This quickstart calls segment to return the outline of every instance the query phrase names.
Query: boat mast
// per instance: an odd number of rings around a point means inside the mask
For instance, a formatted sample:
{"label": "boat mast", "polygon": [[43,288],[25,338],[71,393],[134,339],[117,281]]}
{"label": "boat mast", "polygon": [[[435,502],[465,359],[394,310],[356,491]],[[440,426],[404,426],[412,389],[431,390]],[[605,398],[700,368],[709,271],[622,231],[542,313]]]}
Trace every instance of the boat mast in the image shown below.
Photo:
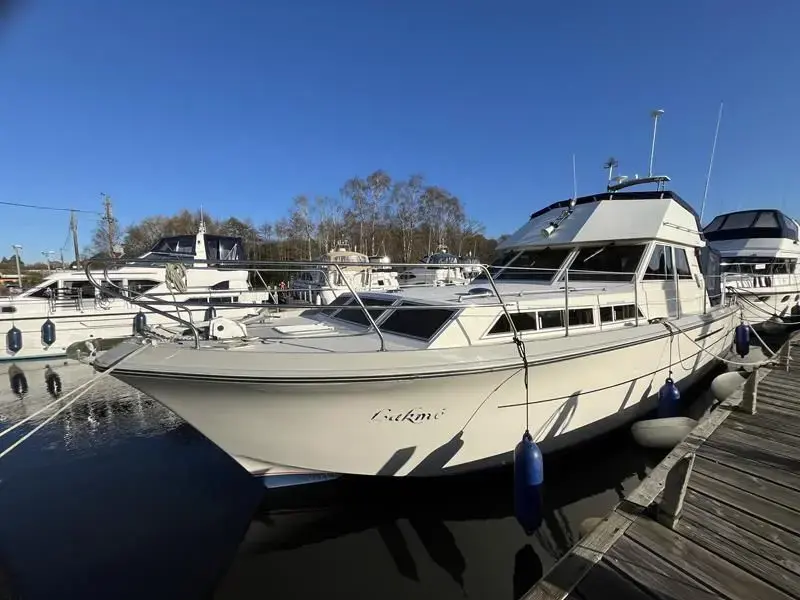
{"label": "boat mast", "polygon": [[702,223],[707,197],[715,152],[723,109],[723,104],[721,101],[719,109],[717,122],[712,146],[712,150],[705,184],[700,214],[700,222]]}

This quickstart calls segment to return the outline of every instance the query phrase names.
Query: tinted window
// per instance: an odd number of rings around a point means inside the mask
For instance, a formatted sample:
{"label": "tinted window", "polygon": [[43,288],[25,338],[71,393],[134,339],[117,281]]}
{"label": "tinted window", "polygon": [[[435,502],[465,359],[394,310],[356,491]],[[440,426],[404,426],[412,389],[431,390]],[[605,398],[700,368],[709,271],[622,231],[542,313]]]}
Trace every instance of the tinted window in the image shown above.
{"label": "tinted window", "polygon": [[603,323],[607,322],[611,322],[614,320],[613,315],[613,311],[612,307],[600,307],[600,318]]}
{"label": "tinted window", "polygon": [[[361,325],[369,326],[369,322],[363,309],[362,310],[355,301],[347,305],[354,307],[338,311],[336,315],[337,319]],[[386,308],[379,308],[373,309],[372,306],[387,307],[394,303],[394,299],[362,298],[362,301],[367,308],[369,313],[373,320],[377,320],[384,312]]]}
{"label": "tinted window", "polygon": [[215,290],[226,290],[230,289],[230,281],[225,280],[227,281],[222,281],[217,283],[213,285],[210,289]]}
{"label": "tinted window", "polygon": [[646,280],[664,280],[671,279],[674,273],[672,259],[672,255],[670,248],[659,244],[655,246],[643,278]]}
{"label": "tinted window", "polygon": [[722,230],[746,228],[751,227],[757,216],[757,211],[748,211],[746,212],[729,214],[721,228]]}
{"label": "tinted window", "polygon": [[712,232],[718,230],[721,226],[726,217],[725,215],[721,215],[716,217],[715,219],[704,228],[704,232]]}
{"label": "tinted window", "polygon": [[692,276],[686,252],[683,248],[674,248],[675,258],[675,268],[679,278],[687,279],[691,279]]}
{"label": "tinted window", "polygon": [[753,225],[753,227],[767,227],[774,228],[781,227],[776,216],[774,212],[760,212]]}
{"label": "tinted window", "polygon": [[[430,308],[428,309],[400,310],[394,310],[385,321],[381,324],[380,329],[384,331],[421,339],[426,341],[433,337],[439,330],[457,311],[452,309]],[[402,300],[399,306],[425,306],[422,304]]]}
{"label": "tinted window", "polygon": [[563,317],[564,311],[562,310],[552,310],[550,311],[542,311],[538,313],[541,327],[542,329],[551,328],[557,328],[565,326]]}
{"label": "tinted window", "polygon": [[594,323],[593,314],[593,310],[589,308],[584,308],[580,309],[569,309],[569,325],[572,326],[591,325]]}
{"label": "tinted window", "polygon": [[[537,330],[538,324],[535,311],[527,313],[511,313],[511,318],[517,331]],[[489,335],[507,333],[511,333],[511,328],[508,319],[504,313],[498,320],[489,331]]]}
{"label": "tinted window", "polygon": [[[562,248],[556,249],[546,248],[539,250],[527,250],[523,252],[502,268],[490,268],[493,277],[497,280],[523,280],[550,281],[572,250],[568,248]],[[475,279],[480,280],[485,274]]]}
{"label": "tinted window", "polygon": [[644,245],[626,246],[609,245],[602,247],[589,247],[581,249],[569,269],[569,281],[631,281],[637,268],[645,247]]}
{"label": "tinted window", "polygon": [[49,285],[45,287],[30,293],[29,296],[32,297],[37,297],[48,298],[52,297],[56,294],[57,290],[57,282],[54,282]]}

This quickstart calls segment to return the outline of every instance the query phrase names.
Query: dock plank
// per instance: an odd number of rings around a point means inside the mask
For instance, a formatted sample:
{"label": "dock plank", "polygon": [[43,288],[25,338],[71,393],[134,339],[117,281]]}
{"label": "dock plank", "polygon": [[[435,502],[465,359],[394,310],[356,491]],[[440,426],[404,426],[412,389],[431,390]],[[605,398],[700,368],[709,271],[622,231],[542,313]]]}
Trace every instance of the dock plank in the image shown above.
{"label": "dock plank", "polygon": [[759,388],[767,388],[786,393],[790,400],[798,400],[798,391],[796,385],[796,376],[790,376],[783,378],[769,376],[760,383]]}
{"label": "dock plank", "polygon": [[607,563],[604,559],[595,566],[578,585],[577,592],[586,600],[604,600],[611,598],[622,600],[654,600],[654,596],[646,592]]}
{"label": "dock plank", "polygon": [[764,454],[762,460],[754,460],[739,453],[734,453],[706,444],[698,451],[697,456],[714,461],[764,479],[773,483],[779,484],[794,490],[800,492],[800,474],[791,470],[784,469],[783,465],[765,462],[771,455]]}
{"label": "dock plank", "polygon": [[[562,559],[524,596],[524,600],[600,600],[604,598],[629,598],[633,600],[671,600],[723,598],[730,600],[780,600],[800,597],[800,358],[791,361],[789,370],[777,363],[753,371],[758,387],[754,414],[738,411],[745,398],[744,386],[723,402],[659,463],[642,483]],[[686,485],[683,509],[679,519],[663,519],[669,510],[659,498],[670,497],[664,486]],[[694,465],[688,480],[675,479],[673,471],[690,454]],[[781,348],[781,356],[789,343],[800,353],[800,332]]]}
{"label": "dock plank", "polygon": [[761,478],[733,468],[721,463],[717,463],[697,455],[694,466],[694,472],[703,474],[709,477],[746,490],[752,494],[786,507],[797,512],[799,518],[800,514],[797,510],[800,506],[800,493],[784,486],[767,481]]}
{"label": "dock plank", "polygon": [[759,403],[764,403],[780,407],[786,411],[791,415],[796,415],[800,416],[800,404],[786,399],[786,395],[781,392],[777,392],[772,390],[759,388],[757,396]]}
{"label": "dock plank", "polygon": [[733,412],[726,421],[730,422],[732,421],[747,424],[755,422],[760,427],[765,427],[778,432],[800,437],[800,420],[796,421],[786,418],[786,414],[772,409],[769,405],[759,403],[757,406],[757,420],[750,415]]}
{"label": "dock plank", "polygon": [[[763,540],[755,548],[748,534],[734,525],[714,516],[705,514],[699,508],[691,506],[684,506],[684,515],[675,528],[677,532],[730,563],[795,597],[800,596],[800,576],[794,571],[786,568],[779,562],[785,555],[784,548]],[[795,570],[800,568],[799,564],[792,564]]]}
{"label": "dock plank", "polygon": [[733,444],[733,448],[741,446],[752,448],[759,451],[788,459],[787,464],[789,468],[800,469],[800,449],[796,446],[790,446],[748,433],[735,431],[736,430],[728,430],[718,431],[715,436],[708,439],[706,443],[717,445],[721,443]]}
{"label": "dock plank", "polygon": [[[730,417],[726,423],[726,430],[733,430],[745,433],[749,433],[767,438],[790,446],[795,445],[800,445],[800,437],[772,429],[761,419],[759,414],[759,419],[754,419],[752,415],[744,419],[734,419]],[[760,404],[759,409],[764,406]]]}
{"label": "dock plank", "polygon": [[624,535],[610,550],[605,559],[618,570],[641,587],[648,589],[657,600],[674,600],[688,598],[695,600],[709,600],[718,598],[717,594],[701,582],[678,569],[655,553]]}
{"label": "dock plank", "polygon": [[800,562],[800,546],[796,535],[759,518],[739,510],[734,507],[718,501],[714,498],[696,490],[688,489],[686,497],[686,501],[693,506],[699,507],[706,515],[712,515],[752,533],[752,544],[760,545],[763,538],[785,549],[786,559],[791,565]]}
{"label": "dock plank", "polygon": [[648,519],[639,519],[627,530],[627,535],[644,546],[652,549],[686,573],[702,579],[711,585],[723,595],[731,600],[788,600],[791,596],[732,564],[693,541]]}
{"label": "dock plank", "polygon": [[786,385],[790,385],[796,383],[798,370],[796,367],[792,370],[788,371],[788,372],[782,369],[772,369],[763,382]]}
{"label": "dock plank", "polygon": [[689,481],[689,489],[694,489],[719,501],[791,532],[796,536],[800,536],[800,513],[776,504],[770,501],[749,493],[737,487],[706,476],[698,472],[694,472]]}

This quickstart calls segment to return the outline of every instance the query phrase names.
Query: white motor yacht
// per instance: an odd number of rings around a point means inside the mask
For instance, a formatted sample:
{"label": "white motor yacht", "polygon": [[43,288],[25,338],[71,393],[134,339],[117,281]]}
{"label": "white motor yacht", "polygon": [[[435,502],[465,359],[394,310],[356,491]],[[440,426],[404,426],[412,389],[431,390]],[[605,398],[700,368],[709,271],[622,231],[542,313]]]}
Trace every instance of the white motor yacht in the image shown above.
{"label": "white motor yacht", "polygon": [[[217,315],[235,319],[257,312],[251,305],[267,302],[270,298],[268,291],[254,291],[248,280],[249,270],[227,267],[244,259],[241,238],[206,234],[202,222],[197,234],[161,238],[143,257],[110,270],[100,290],[92,283],[92,279],[101,280],[105,277],[103,269],[53,271],[38,285],[15,296],[0,298],[0,328],[5,342],[0,353],[0,361],[64,356],[71,345],[86,341],[130,336],[143,327],[175,326],[173,313],[188,321],[200,322]],[[183,306],[177,309],[171,302],[181,302]],[[169,311],[170,316],[163,315],[160,311]]]}
{"label": "white motor yacht", "polygon": [[397,277],[402,288],[437,286],[467,285],[480,273],[479,264],[471,257],[462,259],[448,252],[447,246],[440,244],[434,252],[422,260],[421,266],[409,268],[399,273]]}
{"label": "white motor yacht", "polygon": [[317,305],[329,305],[344,292],[393,292],[399,290],[397,275],[391,268],[387,269],[386,262],[377,257],[373,261],[367,255],[350,250],[346,243],[341,243],[334,249],[315,260],[313,264],[300,271],[291,283],[290,295],[295,299]]}
{"label": "white motor yacht", "polygon": [[728,213],[717,216],[702,231],[709,246],[721,254],[721,270],[727,290],[738,295],[745,319],[755,326],[775,318],[795,320],[800,314],[800,275],[797,271],[800,247],[797,222],[777,209],[759,209]]}
{"label": "white motor yacht", "polygon": [[[216,331],[166,343],[141,338],[126,341],[98,357],[94,366],[148,394],[180,415],[254,474],[333,473],[378,476],[431,476],[478,469],[512,461],[512,450],[527,427],[544,452],[580,442],[618,426],[655,407],[659,389],[670,376],[681,390],[698,380],[731,345],[739,309],[717,294],[719,281],[707,283],[697,250],[705,246],[696,212],[674,192],[662,189],[669,177],[650,177],[609,186],[607,192],[558,202],[540,210],[499,247],[500,258],[468,287],[445,286],[403,290],[400,294],[344,293],[327,306],[277,324],[253,326],[233,338]],[[626,190],[644,184],[657,185],[655,190]]]}

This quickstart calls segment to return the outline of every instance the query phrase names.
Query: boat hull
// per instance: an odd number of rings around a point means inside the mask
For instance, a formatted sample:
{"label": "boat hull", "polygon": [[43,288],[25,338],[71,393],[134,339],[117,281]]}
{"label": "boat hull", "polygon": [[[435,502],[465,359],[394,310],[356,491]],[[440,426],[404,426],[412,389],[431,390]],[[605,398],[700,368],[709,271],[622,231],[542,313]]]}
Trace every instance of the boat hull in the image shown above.
{"label": "boat hull", "polygon": [[[133,320],[139,311],[134,305],[108,311],[74,311],[34,316],[23,315],[14,319],[6,318],[0,319],[0,334],[3,340],[3,346],[0,352],[0,361],[14,361],[30,359],[53,358],[67,355],[68,348],[74,344],[90,340],[105,340],[131,337],[133,333]],[[238,319],[257,312],[257,309],[220,305],[215,307],[217,316]],[[18,352],[11,352],[5,341],[6,332],[13,327],[18,328],[22,334],[23,346]],[[164,325],[168,327],[180,326],[176,321],[164,316],[145,310],[148,325]],[[55,325],[56,341],[50,345],[45,345],[42,340],[42,327],[49,318]],[[187,312],[191,312],[194,323],[204,321],[206,307],[192,309],[181,308],[180,317],[187,320]],[[253,302],[261,302],[267,297],[262,294],[253,294]],[[173,307],[165,306],[163,310],[174,311]]]}
{"label": "boat hull", "polygon": [[[658,391],[669,373],[683,390],[714,366],[713,354],[723,354],[731,345],[736,309],[720,308],[714,318],[688,317],[675,322],[688,334],[667,335],[664,325],[644,325],[637,341],[573,355],[541,359],[547,352],[548,339],[527,344],[529,393],[527,405],[521,360],[510,366],[470,371],[468,363],[446,373],[414,377],[314,378],[313,367],[306,378],[230,377],[201,373],[200,368],[176,378],[147,363],[149,349],[116,367],[114,376],[148,394],[177,413],[226,452],[236,457],[307,470],[347,474],[389,476],[433,476],[494,466],[510,461],[511,451],[527,425],[544,452],[576,444],[630,421],[655,406]],[[263,372],[279,376],[274,365]],[[401,352],[379,354],[396,355],[395,360],[403,360]],[[313,357],[313,362],[325,361],[325,355]]]}

